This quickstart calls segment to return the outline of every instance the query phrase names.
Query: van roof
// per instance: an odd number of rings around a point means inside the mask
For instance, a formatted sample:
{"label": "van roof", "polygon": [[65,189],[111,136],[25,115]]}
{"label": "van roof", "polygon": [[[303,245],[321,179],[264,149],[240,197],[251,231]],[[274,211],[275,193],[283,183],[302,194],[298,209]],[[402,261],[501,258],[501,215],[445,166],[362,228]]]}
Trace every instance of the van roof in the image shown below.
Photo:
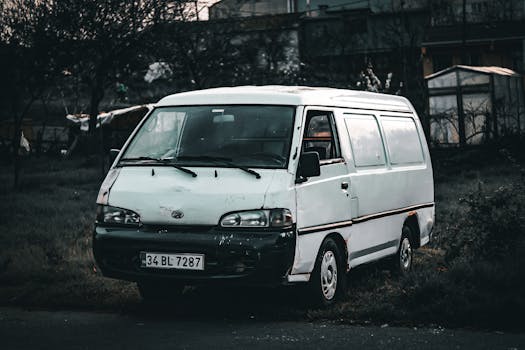
{"label": "van roof", "polygon": [[268,86],[244,86],[215,88],[179,93],[162,98],[156,105],[161,106],[196,105],[259,104],[284,105],[306,105],[371,109],[406,112],[412,112],[410,104],[406,98],[398,96],[360,91],[322,87],[290,86],[266,85]]}

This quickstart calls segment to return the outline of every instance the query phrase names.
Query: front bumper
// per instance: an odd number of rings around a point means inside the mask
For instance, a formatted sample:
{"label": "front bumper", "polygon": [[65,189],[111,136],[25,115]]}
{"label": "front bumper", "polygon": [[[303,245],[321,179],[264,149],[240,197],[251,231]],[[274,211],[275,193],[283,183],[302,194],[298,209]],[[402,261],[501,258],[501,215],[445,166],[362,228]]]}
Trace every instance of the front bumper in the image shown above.
{"label": "front bumper", "polygon": [[[238,282],[242,284],[278,284],[286,281],[286,277],[293,263],[296,239],[296,231],[294,227],[283,230],[262,231],[190,226],[186,227],[165,227],[145,226],[138,228],[109,227],[96,225],[93,236],[93,250],[95,259],[103,274],[108,277],[133,281],[139,281],[157,279],[176,280],[189,284],[196,284],[215,281],[223,281]],[[205,255],[205,266],[203,271],[146,268],[141,266],[140,252],[173,253],[192,253]]]}

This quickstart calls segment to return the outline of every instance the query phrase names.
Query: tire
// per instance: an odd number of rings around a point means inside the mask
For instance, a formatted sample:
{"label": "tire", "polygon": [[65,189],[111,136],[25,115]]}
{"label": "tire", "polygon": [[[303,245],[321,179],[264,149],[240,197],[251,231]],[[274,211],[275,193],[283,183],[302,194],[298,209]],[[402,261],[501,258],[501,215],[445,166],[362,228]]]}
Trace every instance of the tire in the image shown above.
{"label": "tire", "polygon": [[184,289],[184,285],[171,283],[166,283],[147,281],[141,281],[136,283],[140,294],[144,302],[155,304],[165,302],[176,302],[181,296]]}
{"label": "tire", "polygon": [[326,238],[323,242],[317,256],[315,266],[309,282],[309,292],[311,301],[316,305],[323,306],[329,306],[333,304],[344,296],[346,292],[346,286],[347,280],[345,264],[343,260],[344,255],[342,250],[332,238]]}
{"label": "tire", "polygon": [[413,259],[413,251],[412,244],[410,238],[412,235],[412,231],[409,226],[405,225],[402,230],[401,240],[399,245],[398,250],[394,258],[393,267],[393,272],[402,276],[408,275],[412,269]]}

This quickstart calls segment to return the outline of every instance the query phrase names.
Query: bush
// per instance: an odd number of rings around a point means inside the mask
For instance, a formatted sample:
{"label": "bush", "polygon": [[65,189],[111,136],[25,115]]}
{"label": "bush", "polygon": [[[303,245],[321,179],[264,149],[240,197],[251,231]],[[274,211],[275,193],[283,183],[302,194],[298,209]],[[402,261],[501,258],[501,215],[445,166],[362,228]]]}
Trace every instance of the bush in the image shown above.
{"label": "bush", "polygon": [[[449,215],[445,229],[439,231],[438,248],[444,252],[444,267],[436,271],[420,270],[402,282],[402,289],[408,291],[407,296],[402,298],[404,307],[408,308],[412,319],[425,323],[430,321],[457,326],[473,326],[491,328],[510,328],[521,329],[525,326],[523,316],[525,309],[525,171],[518,161],[504,150],[500,153],[506,161],[507,165],[499,168],[496,182],[490,185],[478,180],[477,189],[469,191],[459,199],[459,205]],[[491,165],[493,159],[491,156],[486,163]]]}
{"label": "bush", "polygon": [[442,239],[442,248],[447,251],[446,258],[448,262],[458,258],[470,260],[486,259],[490,261],[500,260],[512,255],[525,253],[523,249],[525,240],[525,188],[523,184],[525,179],[525,172],[517,162],[506,151],[502,152],[521,175],[517,180],[511,180],[507,183],[500,186],[494,190],[487,190],[483,188],[483,183],[479,181],[478,190],[471,192],[464,198],[460,198],[460,202],[466,204],[467,208],[465,215],[458,218],[457,225],[450,227],[450,231]]}

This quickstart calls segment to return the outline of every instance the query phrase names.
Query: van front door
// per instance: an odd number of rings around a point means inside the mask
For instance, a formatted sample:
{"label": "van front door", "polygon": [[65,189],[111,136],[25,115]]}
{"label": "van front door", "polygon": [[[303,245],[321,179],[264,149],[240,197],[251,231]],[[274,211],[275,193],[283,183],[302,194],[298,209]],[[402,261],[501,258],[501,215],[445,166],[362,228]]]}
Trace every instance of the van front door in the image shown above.
{"label": "van front door", "polygon": [[332,110],[306,110],[306,117],[302,145],[302,152],[319,152],[321,167],[320,176],[310,178],[306,181],[296,185],[297,221],[299,236],[294,273],[305,273],[310,272],[314,262],[325,231],[344,227],[351,220],[350,203],[350,178],[346,164],[341,155],[339,140]]}

